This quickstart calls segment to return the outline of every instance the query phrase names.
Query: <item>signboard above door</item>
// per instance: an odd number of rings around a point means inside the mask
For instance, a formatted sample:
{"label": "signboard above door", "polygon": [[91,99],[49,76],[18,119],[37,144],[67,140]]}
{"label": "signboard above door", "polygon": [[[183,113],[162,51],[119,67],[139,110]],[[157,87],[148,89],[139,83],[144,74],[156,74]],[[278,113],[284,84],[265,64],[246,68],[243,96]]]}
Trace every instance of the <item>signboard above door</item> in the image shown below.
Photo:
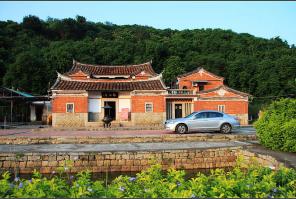
{"label": "signboard above door", "polygon": [[118,92],[102,92],[102,98],[118,98]]}

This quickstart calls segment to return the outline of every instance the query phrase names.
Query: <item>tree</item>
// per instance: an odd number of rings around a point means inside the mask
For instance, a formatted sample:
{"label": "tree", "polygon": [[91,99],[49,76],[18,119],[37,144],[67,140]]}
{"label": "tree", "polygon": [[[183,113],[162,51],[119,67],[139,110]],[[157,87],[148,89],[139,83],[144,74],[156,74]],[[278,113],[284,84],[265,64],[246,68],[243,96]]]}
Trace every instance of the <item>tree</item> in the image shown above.
{"label": "tree", "polygon": [[36,16],[30,15],[23,18],[23,24],[22,22],[24,29],[28,29],[34,31],[38,33],[41,33],[42,29],[43,31],[43,26],[42,21]]}
{"label": "tree", "polygon": [[164,66],[163,74],[163,78],[166,84],[170,85],[172,88],[174,82],[176,81],[176,77],[184,73],[183,65],[181,61],[181,58],[177,56],[171,56],[165,61]]}
{"label": "tree", "polygon": [[36,47],[31,50],[18,54],[14,63],[10,65],[6,74],[4,78],[4,85],[11,88],[11,87],[28,92],[32,92],[34,94],[46,94],[48,81],[46,68],[43,60],[42,55]]}

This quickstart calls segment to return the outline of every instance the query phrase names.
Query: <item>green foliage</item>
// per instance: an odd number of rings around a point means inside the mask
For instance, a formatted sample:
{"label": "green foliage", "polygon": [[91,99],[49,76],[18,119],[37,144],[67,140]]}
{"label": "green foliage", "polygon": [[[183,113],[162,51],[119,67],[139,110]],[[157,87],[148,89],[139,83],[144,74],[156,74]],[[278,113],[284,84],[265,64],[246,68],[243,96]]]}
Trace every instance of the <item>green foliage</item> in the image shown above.
{"label": "green foliage", "polygon": [[33,93],[38,94],[39,92],[46,93],[47,89],[48,89],[48,85],[44,85],[44,82],[47,82],[48,76],[47,78],[47,73],[44,61],[40,52],[37,48],[33,48],[28,51],[18,54],[16,61],[8,69],[4,79],[5,84],[10,87],[14,87],[23,90],[31,91]]}
{"label": "green foliage", "polygon": [[165,61],[164,66],[163,74],[163,78],[165,82],[165,83],[169,85],[171,83],[175,81],[177,76],[182,74],[184,73],[184,69],[182,65],[181,58],[177,56],[171,56]]}
{"label": "green foliage", "polygon": [[248,34],[239,34],[229,30],[213,29],[175,30],[167,29],[161,30],[146,26],[132,25],[117,26],[109,22],[103,23],[88,22],[82,15],[75,18],[57,19],[49,18],[44,21],[35,16],[26,16],[21,24],[11,21],[0,21],[0,78],[5,86],[13,87],[40,94],[46,94],[49,82],[52,86],[56,78],[56,71],[65,72],[71,67],[72,59],[93,64],[129,64],[146,62],[152,59],[155,71],[159,73],[163,71],[166,82],[170,83],[177,75],[183,72],[188,72],[201,66],[217,74],[225,77],[225,81],[229,86],[242,91],[248,92],[254,96],[279,95],[295,94],[296,86],[295,80],[296,68],[296,46],[290,46],[279,38],[269,39],[258,38]]}
{"label": "green foliage", "polygon": [[55,176],[50,178],[46,178],[35,172],[30,180],[15,178],[13,182],[9,181],[11,175],[7,172],[3,173],[0,183],[0,197],[31,198],[54,198],[58,197],[65,198],[77,198],[96,197],[121,198],[125,197],[130,198],[209,198],[265,198],[270,197],[281,198],[291,198],[296,197],[296,170],[283,167],[275,171],[267,167],[263,167],[256,165],[250,165],[248,169],[243,169],[238,165],[232,170],[227,172],[221,169],[211,170],[209,175],[198,173],[190,179],[185,179],[185,172],[181,170],[170,169],[164,173],[159,165],[153,165],[148,169],[136,174],[136,177],[124,176],[119,176],[106,186],[104,186],[102,181],[92,181],[90,173],[87,171],[81,172],[76,175],[69,178],[65,175]]}
{"label": "green foliage", "polygon": [[255,124],[256,131],[260,141],[260,143],[269,148],[276,150],[288,151],[292,152],[296,152],[296,99],[283,99],[274,102],[264,110],[262,117],[258,120]]}

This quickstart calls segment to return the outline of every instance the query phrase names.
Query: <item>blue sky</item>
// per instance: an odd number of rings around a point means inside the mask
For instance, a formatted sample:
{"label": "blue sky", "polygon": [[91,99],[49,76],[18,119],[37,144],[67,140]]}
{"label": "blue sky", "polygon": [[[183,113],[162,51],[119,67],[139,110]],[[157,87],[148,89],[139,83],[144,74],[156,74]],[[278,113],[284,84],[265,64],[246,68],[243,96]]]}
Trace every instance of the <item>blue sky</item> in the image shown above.
{"label": "blue sky", "polygon": [[72,1],[62,2],[55,1],[49,2],[10,2],[0,2],[0,20],[13,20],[21,23],[23,17],[30,14],[35,15],[43,19],[47,19],[47,17],[60,18],[74,17],[77,15],[85,16],[89,21],[100,22],[104,22],[108,21],[118,25],[127,24],[135,24],[146,25],[162,29],[167,28],[183,30],[184,29],[209,28],[231,29],[236,32],[243,33],[249,33],[258,37],[269,38],[280,36],[283,40],[287,40],[289,44],[296,44],[296,27],[295,23],[296,15],[296,2],[245,2],[241,1],[235,2],[220,2],[222,1],[212,2],[191,1],[185,2],[165,2],[147,1],[137,2],[133,1],[127,2],[118,2],[114,1],[110,2],[94,2],[96,1],[86,2]]}

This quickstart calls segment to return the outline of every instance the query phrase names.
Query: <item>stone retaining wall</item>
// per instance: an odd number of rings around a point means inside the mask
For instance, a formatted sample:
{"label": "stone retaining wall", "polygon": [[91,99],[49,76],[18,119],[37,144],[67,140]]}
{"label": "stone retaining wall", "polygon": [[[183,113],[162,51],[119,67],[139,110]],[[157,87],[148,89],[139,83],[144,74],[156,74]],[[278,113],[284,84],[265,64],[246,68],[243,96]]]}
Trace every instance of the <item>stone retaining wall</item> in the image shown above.
{"label": "stone retaining wall", "polygon": [[187,134],[183,135],[177,134],[165,134],[163,135],[135,135],[107,136],[65,136],[63,137],[59,136],[41,137],[25,136],[21,137],[17,136],[18,137],[10,136],[1,136],[0,144],[92,144],[125,143],[135,143],[170,142],[181,142],[185,141],[189,142],[200,141],[252,141],[256,140],[256,135],[230,134],[231,135],[215,134]]}
{"label": "stone retaining wall", "polygon": [[0,153],[0,165],[1,171],[9,170],[13,172],[22,173],[32,173],[34,169],[43,173],[50,173],[57,170],[60,167],[65,168],[71,172],[77,172],[88,169],[93,172],[132,171],[139,171],[148,167],[155,162],[162,165],[164,170],[170,167],[174,167],[178,169],[206,169],[231,167],[235,165],[237,158],[241,155],[247,157],[249,162],[251,157],[257,159],[261,163],[266,166],[277,168],[280,163],[269,157],[262,156],[242,150],[240,147],[232,147],[230,148],[194,149],[182,150],[149,151],[123,152],[85,152],[41,153]]}
{"label": "stone retaining wall", "polygon": [[257,153],[254,153],[247,150],[239,150],[238,153],[243,159],[243,164],[241,165],[246,167],[251,164],[255,164],[264,165],[269,167],[273,169],[277,169],[281,166],[283,166],[283,163],[279,161],[275,158],[269,155],[265,155]]}
{"label": "stone retaining wall", "polygon": [[135,125],[147,126],[154,125],[163,124],[163,121],[164,123],[166,117],[166,113],[164,112],[152,112],[147,113],[143,112],[132,112],[131,115],[131,120],[134,126]]}
{"label": "stone retaining wall", "polygon": [[86,121],[87,123],[88,113],[52,113],[52,126],[57,127],[85,127]]}

